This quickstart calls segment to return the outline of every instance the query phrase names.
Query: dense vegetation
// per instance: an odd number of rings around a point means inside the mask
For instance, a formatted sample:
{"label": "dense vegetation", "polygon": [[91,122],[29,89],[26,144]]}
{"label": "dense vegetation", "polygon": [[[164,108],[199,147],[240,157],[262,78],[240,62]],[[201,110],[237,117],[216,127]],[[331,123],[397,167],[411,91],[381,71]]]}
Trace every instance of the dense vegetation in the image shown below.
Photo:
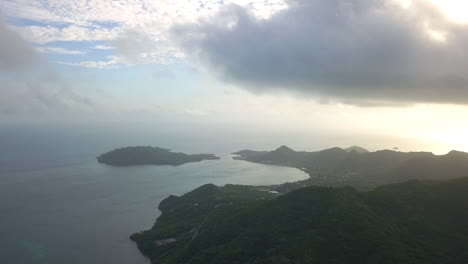
{"label": "dense vegetation", "polygon": [[248,264],[279,263],[334,263],[338,264],[409,263],[420,264],[433,263],[456,264],[468,262],[468,178],[438,182],[414,181],[381,187],[369,192],[360,192],[350,187],[335,189],[327,187],[310,187],[298,189],[283,195],[277,196],[258,187],[228,185],[224,187],[206,185],[180,197],[170,196],[159,205],[162,214],[152,229],[130,236],[137,242],[139,249],[155,263],[219,264],[242,263]]}
{"label": "dense vegetation", "polygon": [[110,165],[117,166],[145,165],[149,164],[154,165],[172,165],[176,166],[191,162],[197,162],[205,160],[215,160],[219,158],[211,154],[196,154],[190,155],[188,154],[171,152],[170,150],[162,148],[146,146],[138,146],[136,147],[129,147],[116,149],[97,157],[98,162]]}
{"label": "dense vegetation", "polygon": [[389,150],[385,150],[374,152],[368,152],[364,149],[359,147],[352,147],[348,149],[335,148],[314,152],[307,152],[295,151],[285,146],[283,146],[273,151],[257,151],[245,150],[234,153],[240,156],[234,158],[260,163],[271,164],[295,167],[307,172],[312,177],[300,184],[305,185],[311,185],[341,187],[349,185],[359,189],[368,190],[386,184],[396,183],[414,179],[432,180],[468,177],[468,153],[453,151],[445,155],[435,155],[429,152],[412,152],[408,153]]}

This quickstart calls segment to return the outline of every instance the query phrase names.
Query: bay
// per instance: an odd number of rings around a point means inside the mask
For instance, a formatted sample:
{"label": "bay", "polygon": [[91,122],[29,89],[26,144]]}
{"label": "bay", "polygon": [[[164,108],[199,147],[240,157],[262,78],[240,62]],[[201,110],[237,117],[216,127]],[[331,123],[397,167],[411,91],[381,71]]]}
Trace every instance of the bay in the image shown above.
{"label": "bay", "polygon": [[[223,159],[191,163],[180,166],[149,166],[113,167],[97,163],[95,157],[119,142],[118,138],[110,144],[86,144],[86,142],[98,142],[98,140],[73,140],[67,137],[44,140],[48,136],[42,135],[41,140],[15,137],[16,143],[4,140],[2,144],[4,151],[0,161],[0,264],[42,263],[53,264],[109,263],[120,264],[148,264],[148,260],[140,254],[135,245],[129,238],[132,233],[150,228],[159,214],[157,204],[169,195],[181,195],[203,184],[212,183],[219,185],[234,184],[265,185],[305,179],[307,175],[301,171],[292,168],[264,165],[232,160],[232,156],[225,152],[215,153]],[[31,144],[37,142],[44,146]]]}

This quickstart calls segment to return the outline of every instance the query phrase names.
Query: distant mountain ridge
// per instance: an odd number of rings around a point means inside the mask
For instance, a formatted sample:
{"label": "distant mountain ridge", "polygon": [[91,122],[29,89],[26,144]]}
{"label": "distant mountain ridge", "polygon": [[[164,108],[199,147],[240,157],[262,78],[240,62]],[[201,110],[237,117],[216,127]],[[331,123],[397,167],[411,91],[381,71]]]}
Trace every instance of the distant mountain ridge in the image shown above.
{"label": "distant mountain ridge", "polygon": [[148,146],[138,146],[134,147],[128,147],[116,149],[97,157],[97,161],[108,165],[117,166],[147,165],[171,165],[176,166],[191,162],[197,162],[205,160],[216,160],[220,158],[212,154],[189,154],[172,152],[168,149]]}
{"label": "distant mountain ridge", "polygon": [[358,146],[354,146],[344,149],[345,151],[350,152],[355,151],[359,153],[366,153],[370,152],[368,150]]}
{"label": "distant mountain ridge", "polygon": [[285,145],[273,151],[259,151],[245,150],[233,153],[238,156],[233,159],[236,159],[259,163],[296,167],[308,173],[311,177],[307,184],[323,186],[332,186],[336,187],[348,185],[363,189],[370,189],[380,185],[400,182],[415,179],[446,179],[468,177],[468,153],[457,151],[452,151],[445,155],[435,155],[429,152],[401,152],[390,150],[382,150],[374,152],[370,152],[360,147],[355,146],[348,149],[332,148],[314,152],[295,151]]}

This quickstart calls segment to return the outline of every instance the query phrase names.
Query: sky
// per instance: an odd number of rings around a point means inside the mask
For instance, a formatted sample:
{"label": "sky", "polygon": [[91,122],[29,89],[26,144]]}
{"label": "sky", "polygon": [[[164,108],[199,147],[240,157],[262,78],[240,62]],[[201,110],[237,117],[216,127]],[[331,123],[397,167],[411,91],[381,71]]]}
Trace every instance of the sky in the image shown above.
{"label": "sky", "polygon": [[137,123],[189,131],[194,130],[240,131],[239,133],[306,135],[334,135],[343,144],[358,144],[374,149],[397,146],[404,150],[425,150],[441,153],[454,149],[468,151],[468,35],[468,2],[450,0],[160,0],[0,0],[0,126],[20,123],[39,124],[93,124],[107,122],[126,124]]}

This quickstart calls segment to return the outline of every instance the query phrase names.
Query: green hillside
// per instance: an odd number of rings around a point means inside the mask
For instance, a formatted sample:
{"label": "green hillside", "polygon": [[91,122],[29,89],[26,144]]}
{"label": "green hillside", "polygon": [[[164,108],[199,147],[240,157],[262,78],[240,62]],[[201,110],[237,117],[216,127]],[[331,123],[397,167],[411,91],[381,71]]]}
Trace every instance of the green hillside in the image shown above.
{"label": "green hillside", "polygon": [[453,264],[468,263],[468,178],[438,182],[414,181],[381,187],[370,192],[360,192],[350,187],[336,189],[325,187],[307,187],[278,196],[258,187],[228,185],[224,187],[206,185],[180,197],[171,196],[160,204],[162,214],[152,229],[132,236],[141,251],[155,263],[219,264],[242,263],[248,264],[279,263],[334,263],[338,264],[365,263],[409,263],[418,264],[436,263]]}

